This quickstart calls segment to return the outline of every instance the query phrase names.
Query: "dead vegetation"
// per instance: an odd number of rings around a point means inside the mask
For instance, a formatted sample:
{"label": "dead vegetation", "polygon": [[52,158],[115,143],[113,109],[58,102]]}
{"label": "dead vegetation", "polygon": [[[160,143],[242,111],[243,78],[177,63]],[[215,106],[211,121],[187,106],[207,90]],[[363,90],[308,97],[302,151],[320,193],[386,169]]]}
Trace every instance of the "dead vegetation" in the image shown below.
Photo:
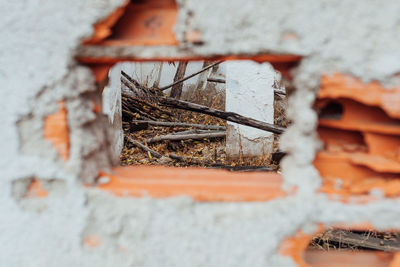
{"label": "dead vegetation", "polygon": [[[233,170],[249,171],[254,170],[275,170],[279,167],[271,162],[271,157],[245,158],[227,159],[225,148],[226,120],[205,114],[160,105],[147,96],[148,92],[155,93],[145,89],[124,73],[121,83],[126,87],[122,96],[123,108],[123,128],[126,141],[120,159],[122,165],[161,165],[181,167],[195,166],[197,167],[222,168]],[[204,91],[193,88],[184,92],[181,98],[188,102],[223,111],[225,110],[225,92],[217,90],[211,82]],[[194,126],[183,126],[178,123],[209,125],[220,128],[219,130],[209,129],[200,129]],[[169,122],[165,124],[173,124],[172,121],[178,124],[169,127],[139,122],[141,121]],[[127,89],[136,93],[128,93]],[[128,140],[136,140],[134,144]],[[146,151],[145,147],[151,149]],[[156,93],[160,96],[160,91]]]}
{"label": "dead vegetation", "polygon": [[[270,157],[227,159],[225,151],[225,137],[178,140],[166,140],[158,142],[147,142],[152,139],[162,137],[169,135],[178,135],[195,133],[200,134],[215,133],[215,130],[202,130],[195,127],[185,127],[179,126],[168,127],[153,125],[140,126],[130,122],[132,117],[123,115],[125,135],[144,144],[161,155],[175,159],[174,161],[161,162],[149,152],[145,152],[136,146],[126,142],[121,155],[121,165],[163,165],[181,167],[186,167],[190,166],[234,169],[248,169],[273,170],[278,167],[270,163]],[[218,118],[189,111],[183,111],[166,107],[162,108],[172,115],[168,116],[157,117],[159,121],[176,121],[191,124],[209,125],[226,127],[226,121]],[[224,111],[225,105],[225,92],[216,90],[214,86],[208,86],[206,90],[198,90],[194,89],[184,93],[183,97],[186,101],[199,104]],[[138,115],[136,119],[141,118]],[[252,167],[261,167],[259,168],[250,168]]]}

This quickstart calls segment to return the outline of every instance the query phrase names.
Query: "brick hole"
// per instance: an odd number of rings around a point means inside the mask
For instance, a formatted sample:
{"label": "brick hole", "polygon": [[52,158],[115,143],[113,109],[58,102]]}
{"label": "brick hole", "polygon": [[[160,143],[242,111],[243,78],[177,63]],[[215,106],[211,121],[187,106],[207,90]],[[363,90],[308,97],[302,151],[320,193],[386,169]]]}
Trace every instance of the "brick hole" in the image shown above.
{"label": "brick hole", "polygon": [[320,109],[319,113],[318,111],[319,119],[337,120],[339,120],[342,118],[343,114],[343,108],[342,104],[339,103],[334,101],[330,101],[332,102],[329,102],[321,108]]}
{"label": "brick hole", "polygon": [[[130,143],[128,138],[132,138],[144,144],[148,140],[156,136],[169,135],[190,130],[196,133],[205,134],[213,131],[188,127],[166,127],[148,124],[139,124],[131,123],[132,120],[155,120],[169,123],[174,121],[195,124],[227,126],[226,120],[204,114],[158,105],[156,101],[143,95],[137,97],[149,103],[144,109],[137,112],[132,108],[131,100],[127,94],[140,93],[139,87],[144,86],[146,91],[152,88],[161,87],[172,82],[179,62],[168,63],[164,62],[132,62],[111,68],[110,72],[115,79],[99,83],[104,95],[122,86],[123,95],[122,100],[122,120],[115,114],[110,119],[115,127],[122,123],[125,137],[125,143],[122,153],[121,161],[122,165],[142,165],[195,166],[219,168],[226,168],[230,170],[238,170],[255,171],[259,169],[263,171],[270,170],[275,170],[279,168],[279,162],[282,157],[282,152],[278,152],[276,158],[272,151],[278,151],[279,135],[274,135],[275,140],[271,140],[271,152],[257,156],[248,156],[240,154],[239,156],[230,158],[225,150],[226,145],[223,138],[206,138],[198,140],[194,139],[173,141],[169,140],[149,143],[148,147],[166,156],[170,153],[181,155],[186,160],[181,160],[170,162],[157,163],[157,158],[143,151]],[[210,73],[202,77],[200,73],[183,84],[181,100],[206,106],[219,110],[225,111],[225,83],[209,81],[207,77],[219,77],[218,67],[222,65],[217,65],[210,69]],[[185,77],[216,61],[186,61],[188,68]],[[284,110],[280,110],[280,122],[286,126],[287,124]],[[282,102],[286,100],[276,94],[274,100]],[[136,81],[141,85],[137,88],[129,79]],[[120,67],[124,69],[124,75],[118,74]],[[284,91],[281,84],[279,91]],[[252,118],[257,115],[246,115]],[[275,89],[271,87],[271,95]],[[138,152],[135,156],[131,151]],[[120,79],[124,80],[119,86]],[[170,95],[169,88],[166,95]],[[271,154],[274,156],[271,163]],[[119,111],[119,106],[114,109]],[[141,155],[141,159],[135,157]],[[166,78],[171,80],[166,82]]]}
{"label": "brick hole", "polygon": [[382,196],[395,197],[400,194],[400,159],[399,155],[400,137],[400,121],[395,106],[390,106],[381,100],[387,95],[397,94],[398,89],[388,90],[374,83],[365,84],[354,79],[350,80],[342,79],[343,77],[337,75],[330,78],[323,77],[319,94],[315,105],[320,111],[317,133],[324,144],[323,149],[317,153],[314,164],[323,179],[323,185],[320,191],[327,193],[350,195],[368,195],[373,192],[379,192]]}
{"label": "brick hole", "polygon": [[[78,61],[87,66],[92,70],[95,77],[95,81],[99,88],[103,88],[108,82],[108,72],[118,62],[149,62],[159,61],[163,62],[195,60],[206,60],[210,61],[223,60],[234,60],[249,59],[260,63],[265,62],[269,62],[275,69],[281,73],[286,83],[291,80],[290,69],[297,66],[301,60],[301,56],[289,55],[275,55],[263,54],[251,56],[242,55],[228,56],[216,56],[212,58],[196,57],[192,58],[178,57],[170,56],[166,58],[152,58],[128,57],[124,56],[120,53],[114,53],[114,48],[119,51],[127,46],[134,45],[132,48],[139,47],[146,47],[146,49],[154,48],[156,53],[157,45],[165,45],[161,43],[154,43],[154,47],[141,38],[137,39],[137,43],[133,43],[127,39],[118,39],[118,36],[128,36],[129,34],[125,35],[121,34],[113,34],[113,30],[117,31],[118,23],[119,18],[111,24],[106,24],[110,32],[107,36],[102,39],[94,41],[87,41],[78,49],[77,56]],[[228,199],[233,196],[210,196],[205,199]],[[146,5],[151,9],[155,7],[151,5],[152,1],[143,1],[142,9]],[[123,7],[123,12],[118,15],[122,18],[124,14],[128,14],[128,8]],[[135,177],[134,168],[129,168],[131,177]],[[267,183],[270,175],[266,173],[264,182]],[[281,194],[281,188],[276,192]],[[166,39],[159,38],[159,42]],[[165,46],[169,48],[173,48],[173,46]],[[161,36],[153,35],[157,38]],[[178,173],[178,169],[173,171]],[[129,2],[127,6],[132,5]],[[233,197],[239,199],[242,197]],[[132,17],[132,13],[128,16]],[[98,25],[102,25],[101,21]],[[244,175],[241,179],[245,179]],[[194,193],[189,194],[193,196]],[[141,34],[146,38],[145,35]],[[197,172],[197,170],[192,173]],[[108,174],[103,174],[107,176]],[[115,179],[110,180],[115,181]]]}
{"label": "brick hole", "polygon": [[313,236],[304,255],[304,262],[310,266],[316,267],[323,266],[392,266],[396,254],[400,249],[400,234],[395,231],[391,231],[381,232],[373,230],[366,230],[356,229],[354,230],[335,228],[324,231]]}

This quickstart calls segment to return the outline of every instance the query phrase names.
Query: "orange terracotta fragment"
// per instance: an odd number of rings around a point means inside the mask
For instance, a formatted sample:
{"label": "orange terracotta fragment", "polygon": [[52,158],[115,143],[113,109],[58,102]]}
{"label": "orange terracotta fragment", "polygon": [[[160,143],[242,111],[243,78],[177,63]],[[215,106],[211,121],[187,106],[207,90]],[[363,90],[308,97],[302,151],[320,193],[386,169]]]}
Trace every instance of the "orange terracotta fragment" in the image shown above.
{"label": "orange terracotta fragment", "polygon": [[46,197],[48,196],[48,192],[43,188],[41,182],[37,179],[33,179],[30,185],[28,186],[26,195],[23,197],[32,198],[41,198]]}
{"label": "orange terracotta fragment", "polygon": [[83,41],[84,44],[93,44],[97,43],[101,41],[112,34],[111,28],[124,13],[127,6],[130,1],[126,0],[124,4],[118,8],[102,21],[99,22],[93,25],[94,31],[94,35],[89,38]]}
{"label": "orange terracotta fragment", "polygon": [[114,64],[113,63],[103,64],[105,63],[100,63],[98,64],[87,64],[88,68],[89,67],[93,74],[95,78],[95,82],[98,84],[102,83],[104,81],[108,78],[108,75],[109,71]]}
{"label": "orange terracotta fragment", "polygon": [[93,112],[97,113],[101,113],[102,108],[101,107],[96,101],[96,100],[93,99],[92,101],[93,105]]}
{"label": "orange terracotta fragment", "polygon": [[321,80],[321,86],[317,97],[321,99],[326,98],[331,98],[335,99],[340,98],[348,98],[370,106],[381,107],[387,114],[393,118],[400,118],[400,88],[385,89],[383,86],[376,82],[372,82],[368,84],[365,84],[358,79],[347,75],[337,73],[330,75],[324,75]]}
{"label": "orange terracotta fragment", "polygon": [[400,120],[391,118],[387,115],[380,108],[367,106],[359,103],[353,100],[345,99],[340,98],[334,101],[340,103],[343,107],[343,113],[340,119],[319,119],[319,125],[327,127],[340,129],[347,130],[353,130],[386,134],[396,135],[400,135]]}
{"label": "orange terracotta fragment", "polygon": [[315,234],[306,234],[300,229],[295,235],[284,240],[281,245],[279,249],[279,253],[284,256],[288,256],[292,258],[296,264],[300,267],[305,267],[310,266],[304,261],[305,252],[309,244],[315,235],[323,231],[324,227],[322,224],[320,224]]}
{"label": "orange terracotta fragment", "polygon": [[173,28],[176,23],[177,10],[177,6],[174,0],[147,0],[143,1],[127,1],[113,12],[105,19],[99,22],[94,25],[94,34],[88,39],[82,42],[87,45],[97,44],[112,45],[114,46],[123,44],[128,45],[177,45],[177,41],[174,33]]}
{"label": "orange terracotta fragment", "polygon": [[214,170],[191,168],[145,167],[139,167],[131,166],[129,167],[118,167],[114,169],[112,173],[101,172],[99,176],[106,176],[111,179],[108,183],[96,186],[97,188],[108,191],[118,196],[132,196],[136,197],[149,196],[157,198],[161,198],[185,195],[193,198],[198,201],[265,201],[280,197],[284,197],[288,194],[281,189],[282,179],[280,175],[276,173],[233,173],[221,170]]}
{"label": "orange terracotta fragment", "polygon": [[59,106],[59,110],[55,113],[50,115],[45,118],[44,127],[44,138],[51,142],[63,160],[68,160],[69,154],[69,147],[70,145],[68,124],[67,117],[67,110],[65,105],[65,101],[62,100],[58,102]]}
{"label": "orange terracotta fragment", "polygon": [[84,240],[83,242],[84,244],[85,245],[92,248],[99,247],[97,246],[101,245],[101,240],[99,236],[95,235],[87,235]]}
{"label": "orange terracotta fragment", "polygon": [[400,136],[386,135],[371,133],[367,132],[363,134],[364,136],[365,142],[368,146],[369,154],[374,155],[384,156],[386,158],[395,160],[400,161]]}
{"label": "orange terracotta fragment", "polygon": [[324,144],[324,150],[330,152],[368,152],[368,147],[364,140],[363,136],[360,132],[354,131],[345,131],[333,128],[324,127],[320,125],[317,130],[318,135],[320,139]]}
{"label": "orange terracotta fragment", "polygon": [[319,152],[314,161],[314,165],[318,170],[323,178],[323,184],[319,191],[325,193],[351,195],[368,194],[373,189],[380,189],[387,197],[394,197],[400,195],[400,175],[388,173],[378,173],[366,167],[355,164],[354,160],[356,156],[350,153],[339,153]]}
{"label": "orange terracotta fragment", "polygon": [[363,84],[360,80],[340,74],[322,76],[321,86],[316,105],[321,110],[318,131],[319,137],[324,143],[324,149],[317,154],[314,164],[323,178],[323,184],[320,191],[331,194],[344,196],[344,199],[365,196],[373,189],[380,189],[388,197],[395,197],[400,195],[400,105],[400,88],[394,88],[390,90],[385,89],[377,83]]}
{"label": "orange terracotta fragment", "polygon": [[400,252],[396,252],[393,258],[393,259],[390,264],[389,267],[400,267]]}
{"label": "orange terracotta fragment", "polygon": [[106,39],[101,42],[101,44],[110,46],[121,45],[121,44],[130,45],[170,45],[174,46],[178,44],[173,29],[176,23],[177,12],[177,7],[175,1],[171,0],[166,0],[162,1],[156,0],[144,0],[146,1],[134,2],[130,2],[124,9],[122,14],[111,30],[112,34]]}
{"label": "orange terracotta fragment", "polygon": [[362,267],[394,267],[399,265],[394,265],[390,262],[393,258],[393,253],[378,252],[372,251],[347,251],[333,250],[329,251],[313,250],[307,250],[305,253],[305,260],[307,264],[302,266],[317,267],[353,267],[357,266]]}

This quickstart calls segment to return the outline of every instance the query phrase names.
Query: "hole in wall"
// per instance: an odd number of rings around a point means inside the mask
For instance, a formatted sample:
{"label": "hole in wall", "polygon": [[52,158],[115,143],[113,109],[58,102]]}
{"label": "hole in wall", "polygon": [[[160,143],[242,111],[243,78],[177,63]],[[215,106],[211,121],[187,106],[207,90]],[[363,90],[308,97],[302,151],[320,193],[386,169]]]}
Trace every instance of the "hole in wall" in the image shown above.
{"label": "hole in wall", "polygon": [[[285,153],[278,151],[279,135],[257,128],[247,128],[228,121],[232,111],[241,115],[239,123],[245,123],[254,119],[280,129],[287,127],[289,123],[286,117],[287,97],[281,77],[268,63],[261,65],[251,61],[236,61],[228,62],[203,60],[199,61],[149,62],[126,62],[115,65],[109,72],[108,83],[103,89],[103,106],[114,129],[120,132],[115,139],[115,144],[121,152],[121,165],[161,165],[166,166],[220,168],[235,171],[278,171],[279,162]],[[266,76],[269,80],[263,84],[252,83],[248,81],[249,76]],[[227,74],[227,64],[234,64],[230,67],[233,74]]]}
{"label": "hole in wall", "polygon": [[395,231],[391,231],[381,232],[373,230],[355,230],[331,229],[314,236],[309,244],[304,257],[305,262],[311,266],[315,267],[324,266],[338,266],[340,261],[340,266],[389,266],[396,252],[400,251],[400,234]]}

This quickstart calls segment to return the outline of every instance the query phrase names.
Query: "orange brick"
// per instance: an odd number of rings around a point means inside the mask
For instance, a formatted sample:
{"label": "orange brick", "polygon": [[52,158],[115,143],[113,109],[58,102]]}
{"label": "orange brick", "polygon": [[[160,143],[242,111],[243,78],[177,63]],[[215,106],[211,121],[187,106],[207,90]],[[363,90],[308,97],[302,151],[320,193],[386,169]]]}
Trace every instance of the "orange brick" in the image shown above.
{"label": "orange brick", "polygon": [[55,113],[50,115],[45,118],[44,129],[44,138],[51,142],[55,148],[58,152],[61,158],[66,161],[69,157],[69,148],[70,144],[67,116],[67,112],[64,101],[59,101],[59,110]]}
{"label": "orange brick", "polygon": [[190,196],[199,201],[264,201],[288,195],[282,189],[282,179],[280,175],[275,173],[234,173],[226,171],[194,168],[143,167],[117,167],[110,173],[101,172],[100,176],[108,176],[111,182],[97,186],[100,189],[108,191],[118,196],[134,196],[138,197],[145,195],[160,198],[184,195]]}

